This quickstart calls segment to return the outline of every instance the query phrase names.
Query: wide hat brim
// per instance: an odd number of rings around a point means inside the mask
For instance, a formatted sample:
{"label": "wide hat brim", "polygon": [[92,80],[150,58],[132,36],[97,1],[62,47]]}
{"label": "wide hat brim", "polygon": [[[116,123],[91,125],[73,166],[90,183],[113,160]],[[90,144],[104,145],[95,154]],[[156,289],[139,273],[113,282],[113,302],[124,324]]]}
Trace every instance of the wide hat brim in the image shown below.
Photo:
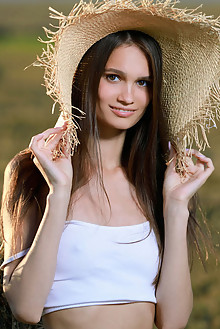
{"label": "wide hat brim", "polygon": [[191,147],[194,141],[199,149],[204,149],[208,143],[205,132],[215,125],[215,117],[219,115],[220,110],[219,71],[219,19],[213,19],[193,10],[174,8],[176,1],[169,0],[153,2],[149,0],[141,2],[133,2],[129,0],[120,0],[112,1],[108,0],[101,4],[94,4],[81,2],[73,8],[69,15],[65,16],[52,9],[52,17],[59,20],[59,28],[55,33],[45,29],[47,34],[50,38],[47,48],[35,64],[45,66],[45,82],[48,94],[54,99],[55,103],[59,103],[64,118],[69,120],[69,128],[67,132],[74,149],[78,142],[77,129],[71,114],[72,110],[71,99],[73,76],[82,57],[93,44],[107,35],[122,30],[139,30],[152,36],[158,41],[162,49],[163,61],[162,106],[160,121],[160,133],[163,144],[167,145],[168,139],[174,146],[179,156],[185,153],[185,147]]}

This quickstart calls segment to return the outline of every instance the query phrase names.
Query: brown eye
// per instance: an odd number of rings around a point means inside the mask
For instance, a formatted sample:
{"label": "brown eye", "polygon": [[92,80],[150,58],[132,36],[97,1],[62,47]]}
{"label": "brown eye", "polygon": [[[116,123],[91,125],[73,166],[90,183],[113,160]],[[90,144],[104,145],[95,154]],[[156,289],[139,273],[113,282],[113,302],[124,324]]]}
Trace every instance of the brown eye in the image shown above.
{"label": "brown eye", "polygon": [[149,84],[149,82],[145,80],[140,80],[136,83],[140,86],[143,87],[147,87]]}
{"label": "brown eye", "polygon": [[118,75],[112,74],[107,74],[106,77],[107,80],[115,82],[115,81],[119,81],[120,80]]}

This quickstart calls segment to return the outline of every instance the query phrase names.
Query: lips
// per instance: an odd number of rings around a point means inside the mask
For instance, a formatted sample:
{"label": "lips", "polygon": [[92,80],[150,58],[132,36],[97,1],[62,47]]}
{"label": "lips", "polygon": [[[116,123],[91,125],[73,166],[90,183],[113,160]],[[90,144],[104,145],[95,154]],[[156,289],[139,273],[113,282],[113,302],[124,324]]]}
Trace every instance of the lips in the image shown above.
{"label": "lips", "polygon": [[128,117],[134,114],[135,112],[135,110],[133,109],[129,109],[119,108],[111,106],[110,107],[111,111],[115,114],[120,117]]}
{"label": "lips", "polygon": [[136,109],[122,108],[110,106],[111,109],[118,110],[125,112],[134,112],[135,110]]}

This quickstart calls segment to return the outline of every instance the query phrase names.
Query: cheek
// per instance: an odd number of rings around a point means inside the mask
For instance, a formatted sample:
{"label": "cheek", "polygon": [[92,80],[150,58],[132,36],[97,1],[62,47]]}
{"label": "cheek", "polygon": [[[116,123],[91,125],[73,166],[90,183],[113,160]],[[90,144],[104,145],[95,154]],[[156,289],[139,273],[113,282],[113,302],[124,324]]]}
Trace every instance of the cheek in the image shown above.
{"label": "cheek", "polygon": [[106,85],[102,78],[101,78],[98,90],[98,97],[99,101],[101,101],[105,100],[107,92],[106,91],[107,87],[106,89]]}
{"label": "cheek", "polygon": [[141,106],[145,108],[147,107],[151,100],[152,96],[151,97],[151,93],[148,89],[144,91],[141,91],[139,94],[138,100],[139,98],[140,106]]}
{"label": "cheek", "polygon": [[109,85],[109,83],[102,78],[101,78],[98,90],[98,98],[99,102],[107,102],[111,100],[115,93],[114,88]]}

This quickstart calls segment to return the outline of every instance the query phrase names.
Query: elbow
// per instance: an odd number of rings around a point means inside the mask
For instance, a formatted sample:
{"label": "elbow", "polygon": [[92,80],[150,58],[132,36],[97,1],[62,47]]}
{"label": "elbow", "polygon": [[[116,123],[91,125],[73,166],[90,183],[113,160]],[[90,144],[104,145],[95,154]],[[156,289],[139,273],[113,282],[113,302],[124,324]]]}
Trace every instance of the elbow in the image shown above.
{"label": "elbow", "polygon": [[185,319],[181,319],[170,321],[170,320],[161,322],[159,323],[158,324],[156,320],[155,322],[155,326],[156,324],[157,329],[182,329],[186,328],[189,318]]}
{"label": "elbow", "polygon": [[187,322],[184,324],[179,324],[181,325],[174,324],[170,323],[172,324],[157,325],[156,324],[157,329],[185,329],[187,324]]}
{"label": "elbow", "polygon": [[19,308],[11,308],[13,315],[17,321],[22,322],[28,324],[35,325],[40,321],[41,317],[41,314],[40,316],[36,313],[35,312],[31,312],[27,309],[24,310]]}
{"label": "elbow", "polygon": [[169,305],[169,303],[165,301],[166,302],[158,302],[156,308],[155,324],[158,329],[183,329],[187,326],[193,307],[193,297],[191,293],[189,297],[184,303],[178,303],[176,302]]}
{"label": "elbow", "polygon": [[167,315],[161,314],[158,312],[155,319],[155,324],[157,328],[158,329],[183,329],[187,326],[191,312],[191,308],[185,312],[183,310],[180,312],[175,312],[174,309],[171,315],[169,312],[169,316]]}
{"label": "elbow", "polygon": [[4,289],[4,295],[6,298],[11,310],[13,315],[17,321],[29,324],[36,324],[40,321],[42,313],[42,310],[38,310],[34,307],[30,305],[30,302],[28,305],[22,301],[22,298],[13,295],[13,296],[6,290],[8,289]]}

